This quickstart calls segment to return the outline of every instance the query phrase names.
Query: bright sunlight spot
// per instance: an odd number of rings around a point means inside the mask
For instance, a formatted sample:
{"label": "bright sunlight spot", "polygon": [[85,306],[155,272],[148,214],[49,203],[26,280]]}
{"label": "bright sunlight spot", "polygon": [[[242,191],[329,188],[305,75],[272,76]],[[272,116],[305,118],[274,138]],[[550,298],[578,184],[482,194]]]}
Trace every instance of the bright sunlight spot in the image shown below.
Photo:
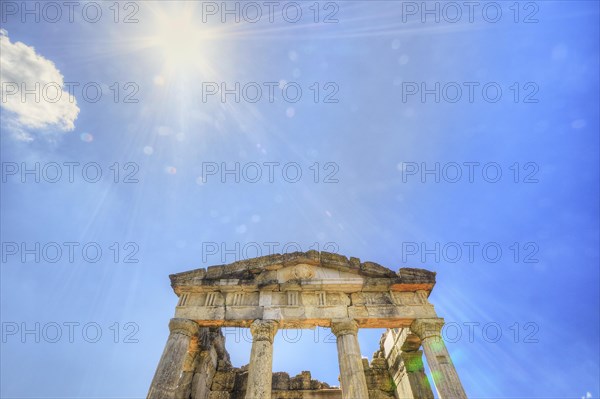
{"label": "bright sunlight spot", "polygon": [[205,38],[201,29],[194,25],[189,15],[179,15],[175,16],[164,14],[158,15],[156,36],[152,37],[152,44],[160,49],[161,53],[167,63],[172,66],[189,66],[198,65],[202,60],[202,43]]}

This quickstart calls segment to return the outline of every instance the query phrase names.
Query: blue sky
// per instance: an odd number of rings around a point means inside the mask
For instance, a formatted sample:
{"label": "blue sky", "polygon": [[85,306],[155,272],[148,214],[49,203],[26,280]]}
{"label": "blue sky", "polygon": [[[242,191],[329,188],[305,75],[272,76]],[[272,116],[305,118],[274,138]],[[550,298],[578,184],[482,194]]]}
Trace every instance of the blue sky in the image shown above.
{"label": "blue sky", "polygon": [[[172,273],[223,263],[275,249],[331,249],[393,268],[420,267],[438,272],[431,300],[448,324],[448,346],[469,397],[599,397],[599,249],[598,2],[482,2],[469,21],[469,10],[459,2],[460,20],[446,3],[439,3],[440,19],[409,7],[421,2],[373,1],[302,3],[302,17],[294,23],[294,8],[282,17],[284,3],[252,24],[253,14],[242,14],[239,22],[198,2],[139,2],[121,3],[116,24],[112,2],[92,3],[84,19],[82,1],[69,22],[67,8],[53,24],[54,12],[39,3],[40,20],[2,3],[1,203],[2,397],[144,397],[166,340],[176,301],[167,276]],[[337,386],[337,351],[325,332],[304,331],[300,342],[286,342],[280,331],[275,342],[274,372],[312,370],[313,377]],[[227,330],[228,348],[236,367],[248,362],[250,344]],[[377,348],[381,329],[359,332],[362,355],[370,357]],[[14,82],[49,88],[38,103],[30,93],[23,101]],[[57,84],[65,90],[58,102],[48,102]],[[38,162],[40,176],[21,174],[24,168],[34,169]],[[98,23],[87,22],[94,18],[95,3],[103,11]],[[421,97],[421,88],[434,90],[438,81],[439,92]],[[21,336],[23,327],[34,331],[38,322],[40,332]],[[210,93],[224,84],[231,94]],[[91,103],[98,86],[103,97]],[[69,324],[74,328],[73,342],[69,342]],[[292,103],[298,86],[303,95]],[[34,252],[23,255],[21,243]],[[253,182],[258,164],[262,176]],[[463,95],[454,103],[457,86]],[[457,164],[463,175],[454,180]],[[63,336],[54,339],[57,324]]]}

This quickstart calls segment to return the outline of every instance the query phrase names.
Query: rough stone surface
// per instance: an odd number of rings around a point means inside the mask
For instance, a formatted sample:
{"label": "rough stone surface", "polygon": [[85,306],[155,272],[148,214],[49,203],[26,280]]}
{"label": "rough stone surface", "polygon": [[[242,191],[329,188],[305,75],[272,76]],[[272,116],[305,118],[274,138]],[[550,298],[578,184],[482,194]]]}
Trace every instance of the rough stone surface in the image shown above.
{"label": "rough stone surface", "polygon": [[385,359],[381,358],[374,358],[369,366],[369,363],[364,370],[366,382],[367,383],[369,399],[391,399],[395,398],[395,385],[393,380],[390,375]]}
{"label": "rough stone surface", "polygon": [[[282,372],[273,373],[272,378],[272,385],[271,398],[276,399],[341,399],[341,390],[336,387],[331,387],[325,383],[312,379],[309,371],[305,371],[296,376],[290,377],[288,373]],[[238,368],[230,368],[226,370],[219,370],[213,382],[212,390],[211,394],[221,395],[230,399],[245,399],[247,394],[248,366]],[[233,384],[230,383],[224,384],[219,383],[221,379],[228,381],[234,380]],[[220,373],[222,376],[217,377]]]}
{"label": "rough stone surface", "polygon": [[290,377],[288,373],[282,372],[276,372],[278,373],[273,373],[272,381],[272,389],[275,390],[288,390],[290,386]]}
{"label": "rough stone surface", "polygon": [[299,376],[293,377],[290,381],[289,389],[296,390],[307,390],[311,389],[311,375],[310,371],[303,371]]}

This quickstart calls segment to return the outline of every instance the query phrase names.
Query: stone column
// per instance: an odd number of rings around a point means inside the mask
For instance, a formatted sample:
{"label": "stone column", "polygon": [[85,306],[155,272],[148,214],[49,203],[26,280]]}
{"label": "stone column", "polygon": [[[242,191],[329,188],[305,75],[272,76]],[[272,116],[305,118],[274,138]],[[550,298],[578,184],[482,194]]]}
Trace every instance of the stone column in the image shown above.
{"label": "stone column", "polygon": [[400,355],[403,361],[406,372],[406,377],[408,380],[412,394],[414,399],[435,399],[426,374],[425,373],[424,366],[422,360],[422,351],[418,350],[417,351],[407,352],[402,352]]}
{"label": "stone column", "polygon": [[356,321],[348,318],[343,320],[333,320],[331,328],[333,333],[337,338],[337,344],[339,365],[341,376],[341,381],[342,395],[343,399],[366,399],[369,397],[367,384],[364,372],[361,353],[357,336],[358,328]]}
{"label": "stone column", "polygon": [[177,399],[189,397],[191,386],[191,381],[194,369],[196,355],[198,350],[198,341],[200,328],[196,322],[187,319],[173,318],[169,324],[170,334],[153,379],[147,397],[149,399]]}
{"label": "stone column", "polygon": [[270,320],[255,320],[251,325],[250,329],[253,338],[248,373],[247,389],[245,399],[271,399],[272,383],[273,340],[278,328],[277,322]]}
{"label": "stone column", "polygon": [[433,377],[434,383],[440,399],[466,399],[467,397],[451,359],[441,336],[441,329],[444,323],[444,319],[418,319],[413,322],[410,329],[419,336]]}

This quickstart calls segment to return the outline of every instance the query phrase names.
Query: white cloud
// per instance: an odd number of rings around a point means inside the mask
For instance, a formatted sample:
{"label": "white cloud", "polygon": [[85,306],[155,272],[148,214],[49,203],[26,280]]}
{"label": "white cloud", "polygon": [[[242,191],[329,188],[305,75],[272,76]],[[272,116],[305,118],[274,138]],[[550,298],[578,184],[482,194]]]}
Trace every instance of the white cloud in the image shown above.
{"label": "white cloud", "polygon": [[[12,43],[5,30],[0,29],[0,78],[0,104],[9,114],[9,120],[3,121],[11,126],[16,138],[21,140],[30,141],[33,137],[23,129],[37,129],[51,128],[69,132],[75,128],[74,124],[79,112],[79,108],[74,97],[64,90],[64,81],[62,75],[53,62],[37,54],[34,48],[26,45],[21,42]],[[38,98],[33,94],[22,95],[23,89],[36,91]]]}

